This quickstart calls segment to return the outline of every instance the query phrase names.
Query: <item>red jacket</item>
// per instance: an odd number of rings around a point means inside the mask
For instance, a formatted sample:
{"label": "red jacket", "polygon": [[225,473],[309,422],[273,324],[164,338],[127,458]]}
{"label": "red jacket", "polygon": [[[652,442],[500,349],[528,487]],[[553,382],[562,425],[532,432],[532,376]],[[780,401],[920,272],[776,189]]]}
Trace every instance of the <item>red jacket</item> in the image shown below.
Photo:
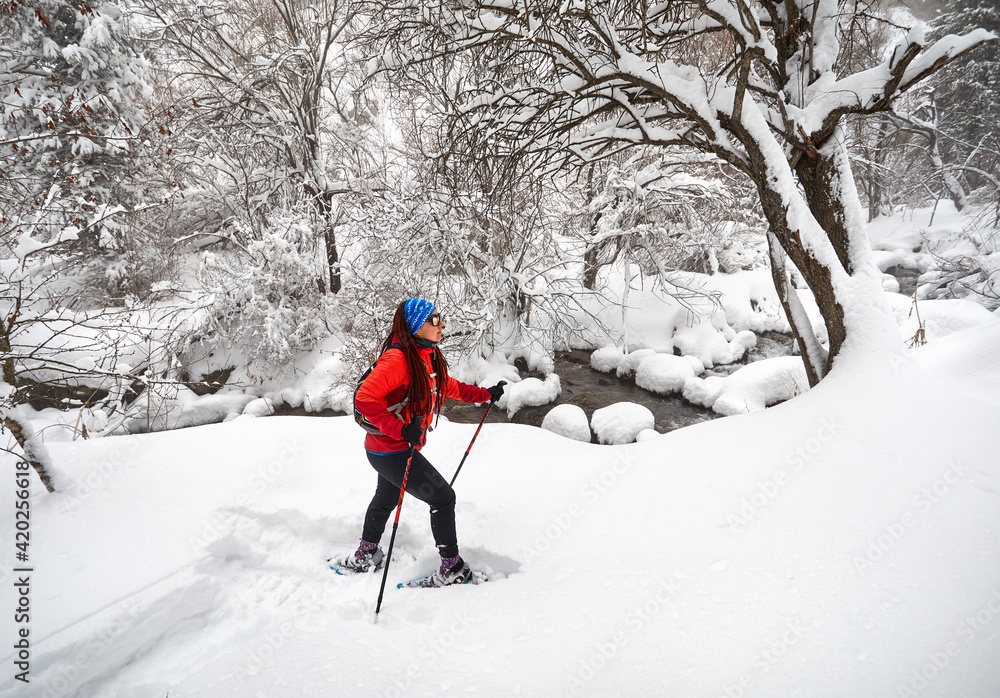
{"label": "red jacket", "polygon": [[[396,453],[408,450],[409,444],[402,438],[402,429],[412,418],[408,404],[403,407],[400,417],[388,411],[389,407],[404,400],[409,386],[409,368],[402,350],[392,348],[386,351],[379,359],[375,367],[359,388],[355,401],[356,408],[383,434],[368,434],[365,441],[366,450],[375,453]],[[491,399],[490,391],[477,386],[469,385],[449,377],[444,389],[446,397],[470,403],[487,402]],[[432,395],[437,395],[437,377],[432,369],[431,358],[434,350],[430,348],[418,348],[430,380]],[[431,414],[423,414],[422,424],[427,429],[431,423]],[[426,438],[426,434],[416,449],[422,448]]]}

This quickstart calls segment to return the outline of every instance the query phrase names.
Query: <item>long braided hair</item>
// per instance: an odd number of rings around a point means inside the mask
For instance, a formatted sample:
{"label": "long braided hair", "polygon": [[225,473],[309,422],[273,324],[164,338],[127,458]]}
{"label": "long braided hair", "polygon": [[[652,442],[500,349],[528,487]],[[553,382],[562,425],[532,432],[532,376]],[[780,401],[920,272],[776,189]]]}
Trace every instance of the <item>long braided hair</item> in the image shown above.
{"label": "long braided hair", "polygon": [[430,382],[425,364],[420,354],[416,340],[410,332],[405,316],[404,301],[398,305],[394,315],[390,332],[383,345],[382,352],[386,351],[394,341],[401,346],[407,363],[410,378],[407,394],[410,415],[427,415],[433,419],[439,416],[446,400],[444,387],[448,381],[448,365],[439,347],[433,347],[434,357],[432,365],[436,370],[437,394],[432,396]]}

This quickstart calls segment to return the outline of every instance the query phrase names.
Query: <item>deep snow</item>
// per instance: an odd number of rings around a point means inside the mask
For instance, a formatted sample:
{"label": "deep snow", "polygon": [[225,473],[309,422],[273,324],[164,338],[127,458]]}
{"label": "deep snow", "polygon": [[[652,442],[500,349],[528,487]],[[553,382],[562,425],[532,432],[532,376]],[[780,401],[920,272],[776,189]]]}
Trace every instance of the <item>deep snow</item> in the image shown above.
{"label": "deep snow", "polygon": [[[483,586],[436,590],[396,590],[393,583],[430,571],[436,560],[424,505],[407,498],[380,619],[372,623],[378,577],[338,577],[325,568],[324,558],[354,548],[376,476],[363,458],[362,433],[349,418],[253,418],[165,433],[50,444],[63,492],[47,496],[35,480],[32,492],[32,682],[28,690],[11,680],[12,613],[2,613],[5,675],[0,696],[366,696],[512,696],[1000,696],[1000,476],[1000,319],[994,318],[929,344],[913,359],[888,356],[832,375],[816,389],[769,410],[708,422],[627,446],[597,446],[522,425],[486,425],[457,481],[459,542],[468,561],[507,576]],[[424,453],[450,477],[476,427],[443,422]],[[4,574],[12,574],[13,532],[3,532]],[[2,603],[13,609],[12,581],[8,576]],[[12,522],[12,499],[5,497],[2,516]]]}

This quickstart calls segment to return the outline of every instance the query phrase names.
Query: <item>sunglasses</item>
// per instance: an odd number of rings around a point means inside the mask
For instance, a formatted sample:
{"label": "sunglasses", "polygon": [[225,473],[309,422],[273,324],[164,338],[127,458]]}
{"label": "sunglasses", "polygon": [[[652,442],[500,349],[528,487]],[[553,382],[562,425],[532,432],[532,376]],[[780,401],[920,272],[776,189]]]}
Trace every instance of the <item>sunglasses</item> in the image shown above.
{"label": "sunglasses", "polygon": [[442,325],[444,322],[443,317],[438,313],[434,313],[436,314],[431,315],[427,322],[429,322],[432,326],[436,327]]}

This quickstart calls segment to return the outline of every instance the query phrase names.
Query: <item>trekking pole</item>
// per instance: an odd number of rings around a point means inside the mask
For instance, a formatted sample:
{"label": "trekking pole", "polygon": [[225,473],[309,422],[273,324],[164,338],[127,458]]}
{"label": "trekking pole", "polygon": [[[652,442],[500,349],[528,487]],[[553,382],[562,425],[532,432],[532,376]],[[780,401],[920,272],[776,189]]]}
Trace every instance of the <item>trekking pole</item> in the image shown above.
{"label": "trekking pole", "polygon": [[376,607],[375,616],[376,622],[379,613],[387,578],[388,569],[391,561],[391,556],[399,522],[408,475],[414,453],[415,446],[411,445],[409,451],[407,462],[400,490],[400,495],[387,554],[385,560],[385,565]]}
{"label": "trekking pole", "polygon": [[488,406],[466,451],[462,458],[458,467],[449,485],[453,486],[454,483],[477,437],[494,403],[491,401]]}

